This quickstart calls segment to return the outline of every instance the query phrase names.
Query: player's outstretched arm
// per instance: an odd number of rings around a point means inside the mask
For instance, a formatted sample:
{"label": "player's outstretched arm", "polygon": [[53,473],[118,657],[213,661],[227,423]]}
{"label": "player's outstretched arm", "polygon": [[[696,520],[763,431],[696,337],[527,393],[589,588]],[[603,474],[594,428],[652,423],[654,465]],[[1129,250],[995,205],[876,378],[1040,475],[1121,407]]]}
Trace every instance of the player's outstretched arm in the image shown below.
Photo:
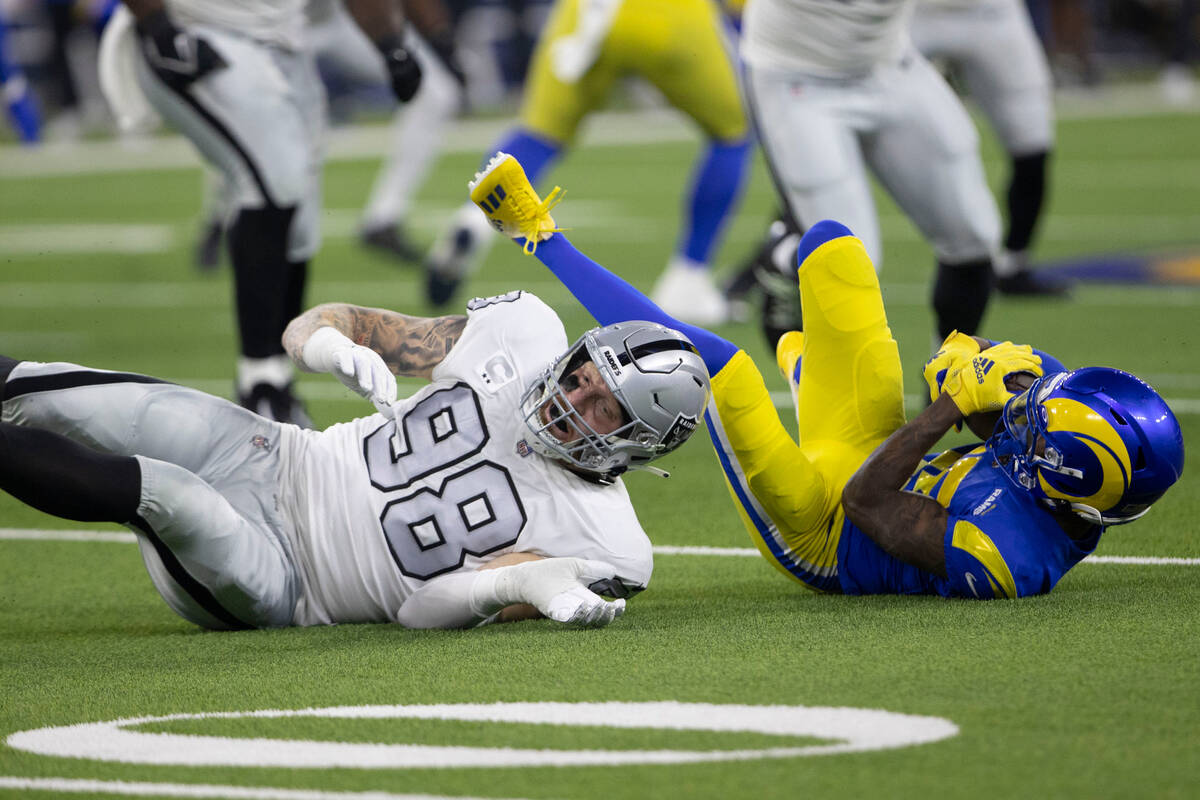
{"label": "player's outstretched arm", "polygon": [[457,315],[433,318],[415,317],[388,310],[334,303],[313,307],[291,321],[283,335],[283,344],[290,357],[302,370],[313,372],[329,372],[354,391],[380,404],[387,405],[396,399],[395,375],[429,379],[435,366],[443,360],[458,340],[466,323],[466,317]]}
{"label": "player's outstretched arm", "polygon": [[543,201],[532,188],[522,167],[510,154],[497,153],[469,185],[471,198],[497,230],[513,239],[545,264],[602,326],[635,319],[655,322],[683,333],[697,347],[710,373],[715,375],[738,350],[736,346],[706,329],[684,323],[668,315],[637,289],[575,249],[560,231],[550,213],[563,192],[557,188]]}
{"label": "player's outstretched arm", "polygon": [[408,598],[397,613],[397,622],[409,628],[463,628],[492,620],[495,615],[527,605],[549,619],[573,627],[604,627],[621,615],[625,606],[624,600],[607,601],[587,588],[593,583],[617,577],[615,568],[603,562],[576,558],[536,558],[525,562],[471,572],[455,573],[430,580]]}
{"label": "player's outstretched arm", "polygon": [[898,429],[873,452],[846,484],[842,496],[843,509],[847,518],[887,552],[900,560],[941,577],[945,577],[944,536],[949,517],[947,510],[930,497],[903,491],[903,487],[924,456],[952,426],[962,420],[962,413],[949,396],[941,395],[917,417]]}

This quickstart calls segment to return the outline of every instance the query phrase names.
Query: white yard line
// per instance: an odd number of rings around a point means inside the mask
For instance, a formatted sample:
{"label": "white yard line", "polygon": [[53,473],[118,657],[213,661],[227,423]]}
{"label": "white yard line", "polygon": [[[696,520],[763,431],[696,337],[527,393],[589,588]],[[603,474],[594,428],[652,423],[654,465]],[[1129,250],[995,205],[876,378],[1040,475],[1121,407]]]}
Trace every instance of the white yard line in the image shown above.
{"label": "white yard line", "polygon": [[[30,529],[16,528],[0,528],[0,540],[23,540],[46,541],[132,543],[136,542],[135,534],[111,531]],[[677,555],[731,557],[755,557],[761,554],[754,548],[696,546],[680,546],[660,545],[653,548],[655,555]],[[1200,558],[1149,556],[1090,556],[1082,563],[1093,564],[1195,566],[1200,565]]]}
{"label": "white yard line", "polygon": [[[74,142],[48,142],[34,148],[12,145],[0,146],[0,175],[11,178],[198,167],[201,162],[189,142],[176,134],[158,136]],[[692,123],[676,111],[667,108],[631,111],[607,111],[590,115],[582,140],[583,145],[617,145],[696,141],[699,137]],[[1055,96],[1056,116],[1062,120],[1109,118],[1186,113],[1200,111],[1200,100],[1184,107],[1166,105],[1152,84],[1114,85],[1093,91],[1062,91]],[[327,148],[329,161],[380,158],[391,146],[392,132],[389,124],[378,123],[341,126],[331,129]],[[444,152],[479,154],[514,123],[511,116],[459,120],[445,135]]]}
{"label": "white yard line", "polygon": [[30,778],[11,776],[0,776],[0,788],[25,792],[33,791],[141,796],[193,798],[232,798],[236,800],[482,800],[482,798],[420,794],[398,794],[380,791],[352,792],[204,784],[135,782],[60,778]]}
{"label": "white yard line", "polygon": [[174,226],[159,224],[67,223],[15,223],[0,225],[0,253],[9,254],[71,254],[90,254],[111,253],[140,254],[165,252],[174,245]]}

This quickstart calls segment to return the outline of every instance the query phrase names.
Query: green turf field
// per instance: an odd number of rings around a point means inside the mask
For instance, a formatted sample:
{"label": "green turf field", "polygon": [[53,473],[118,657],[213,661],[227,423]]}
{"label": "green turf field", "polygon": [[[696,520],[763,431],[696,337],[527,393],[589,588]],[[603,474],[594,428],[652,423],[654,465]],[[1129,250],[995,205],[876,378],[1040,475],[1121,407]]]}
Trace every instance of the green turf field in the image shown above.
{"label": "green turf field", "polygon": [[[80,791],[158,796],[325,798],[351,793],[497,798],[1114,797],[1200,796],[1200,623],[1199,471],[1192,464],[1179,485],[1142,522],[1106,534],[1095,562],[1083,562],[1048,597],[981,603],[924,598],[816,596],[798,588],[754,556],[661,553],[651,585],[608,630],[579,632],[539,622],[461,632],[413,632],[386,625],[209,634],[178,620],[157,597],[130,542],[0,538],[0,795],[46,797]],[[228,271],[199,276],[189,263],[202,182],[195,167],[95,170],[140,157],[121,150],[96,152],[83,172],[54,156],[33,170],[9,148],[0,151],[0,353],[147,372],[228,396],[234,355]],[[1050,204],[1038,250],[1040,258],[1200,245],[1200,116],[1152,115],[1062,120]],[[1187,287],[1086,285],[1066,304],[996,299],[983,334],[1034,342],[1069,364],[1119,365],[1151,380],[1176,408],[1189,445],[1200,438],[1200,289]],[[577,246],[647,290],[670,252],[694,144],[685,140],[622,147],[597,142],[574,153],[552,177],[570,190],[556,216]],[[340,300],[424,313],[418,274],[359,250],[349,232],[377,162],[349,157],[327,168],[327,239],[313,273],[309,302]],[[666,460],[671,480],[636,474],[626,482],[655,545],[749,548],[704,436]],[[886,201],[882,212],[887,258],[881,276],[915,411],[930,343],[930,250]],[[590,322],[535,261],[500,242],[470,292],[531,288],[559,310],[571,336]],[[415,233],[427,239],[458,202],[483,149],[444,158],[421,197]],[[773,207],[770,185],[758,168],[721,260],[728,266],[754,244]],[[301,389],[322,426],[371,410],[329,377],[304,376]],[[1,496],[0,523],[6,537],[29,537],[29,530],[85,528],[39,515]],[[67,733],[9,736],[42,728],[147,718],[142,724],[72,729],[75,745],[107,748],[89,758],[44,754],[68,741]],[[761,362],[772,389],[783,390],[753,323],[722,329]],[[560,706],[481,708],[489,703],[679,704],[567,708],[566,725],[544,724]],[[741,706],[837,707],[892,712],[878,715]],[[241,712],[333,708],[349,711],[247,717]],[[1000,185],[1004,168],[988,139],[988,170]],[[356,711],[364,706],[445,706],[427,709]],[[1114,556],[1158,557],[1166,563],[1120,563]],[[319,742],[272,745],[245,739]]]}

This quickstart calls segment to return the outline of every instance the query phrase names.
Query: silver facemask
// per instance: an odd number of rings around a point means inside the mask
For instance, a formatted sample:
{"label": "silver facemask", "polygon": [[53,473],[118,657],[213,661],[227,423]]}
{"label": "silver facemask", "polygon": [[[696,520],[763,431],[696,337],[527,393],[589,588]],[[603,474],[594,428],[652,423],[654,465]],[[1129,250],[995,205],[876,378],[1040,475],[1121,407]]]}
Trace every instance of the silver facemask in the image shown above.
{"label": "silver facemask", "polygon": [[[534,450],[608,482],[629,469],[637,469],[677,448],[696,430],[709,397],[709,378],[703,360],[690,340],[682,334],[657,323],[630,321],[593,329],[585,333],[537,379],[522,397],[521,410],[525,424],[533,435]],[[572,373],[590,359],[624,411],[625,422],[612,433],[598,434],[568,402]],[[571,433],[570,441],[562,442],[551,432],[554,427]],[[548,410],[543,420],[542,409]]]}

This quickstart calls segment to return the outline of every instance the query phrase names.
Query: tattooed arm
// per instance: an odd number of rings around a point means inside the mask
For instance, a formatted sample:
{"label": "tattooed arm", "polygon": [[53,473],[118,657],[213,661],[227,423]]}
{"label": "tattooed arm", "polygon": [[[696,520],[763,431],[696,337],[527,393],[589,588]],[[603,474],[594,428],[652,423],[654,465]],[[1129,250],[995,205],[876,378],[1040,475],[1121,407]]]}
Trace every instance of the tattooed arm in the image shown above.
{"label": "tattooed arm", "polygon": [[944,533],[949,519],[947,510],[931,498],[901,490],[923,457],[962,416],[949,396],[941,395],[917,417],[894,432],[868,458],[846,484],[842,496],[843,509],[847,518],[887,552],[900,560],[941,577],[945,577]]}
{"label": "tattooed arm", "polygon": [[431,318],[411,316],[388,310],[335,303],[329,303],[314,307],[292,320],[283,334],[283,345],[295,363],[307,371],[315,371],[303,360],[304,347],[313,333],[324,327],[331,327],[355,343],[368,348],[380,355],[393,374],[430,379],[434,367],[443,360],[460,337],[467,319],[460,315]]}

